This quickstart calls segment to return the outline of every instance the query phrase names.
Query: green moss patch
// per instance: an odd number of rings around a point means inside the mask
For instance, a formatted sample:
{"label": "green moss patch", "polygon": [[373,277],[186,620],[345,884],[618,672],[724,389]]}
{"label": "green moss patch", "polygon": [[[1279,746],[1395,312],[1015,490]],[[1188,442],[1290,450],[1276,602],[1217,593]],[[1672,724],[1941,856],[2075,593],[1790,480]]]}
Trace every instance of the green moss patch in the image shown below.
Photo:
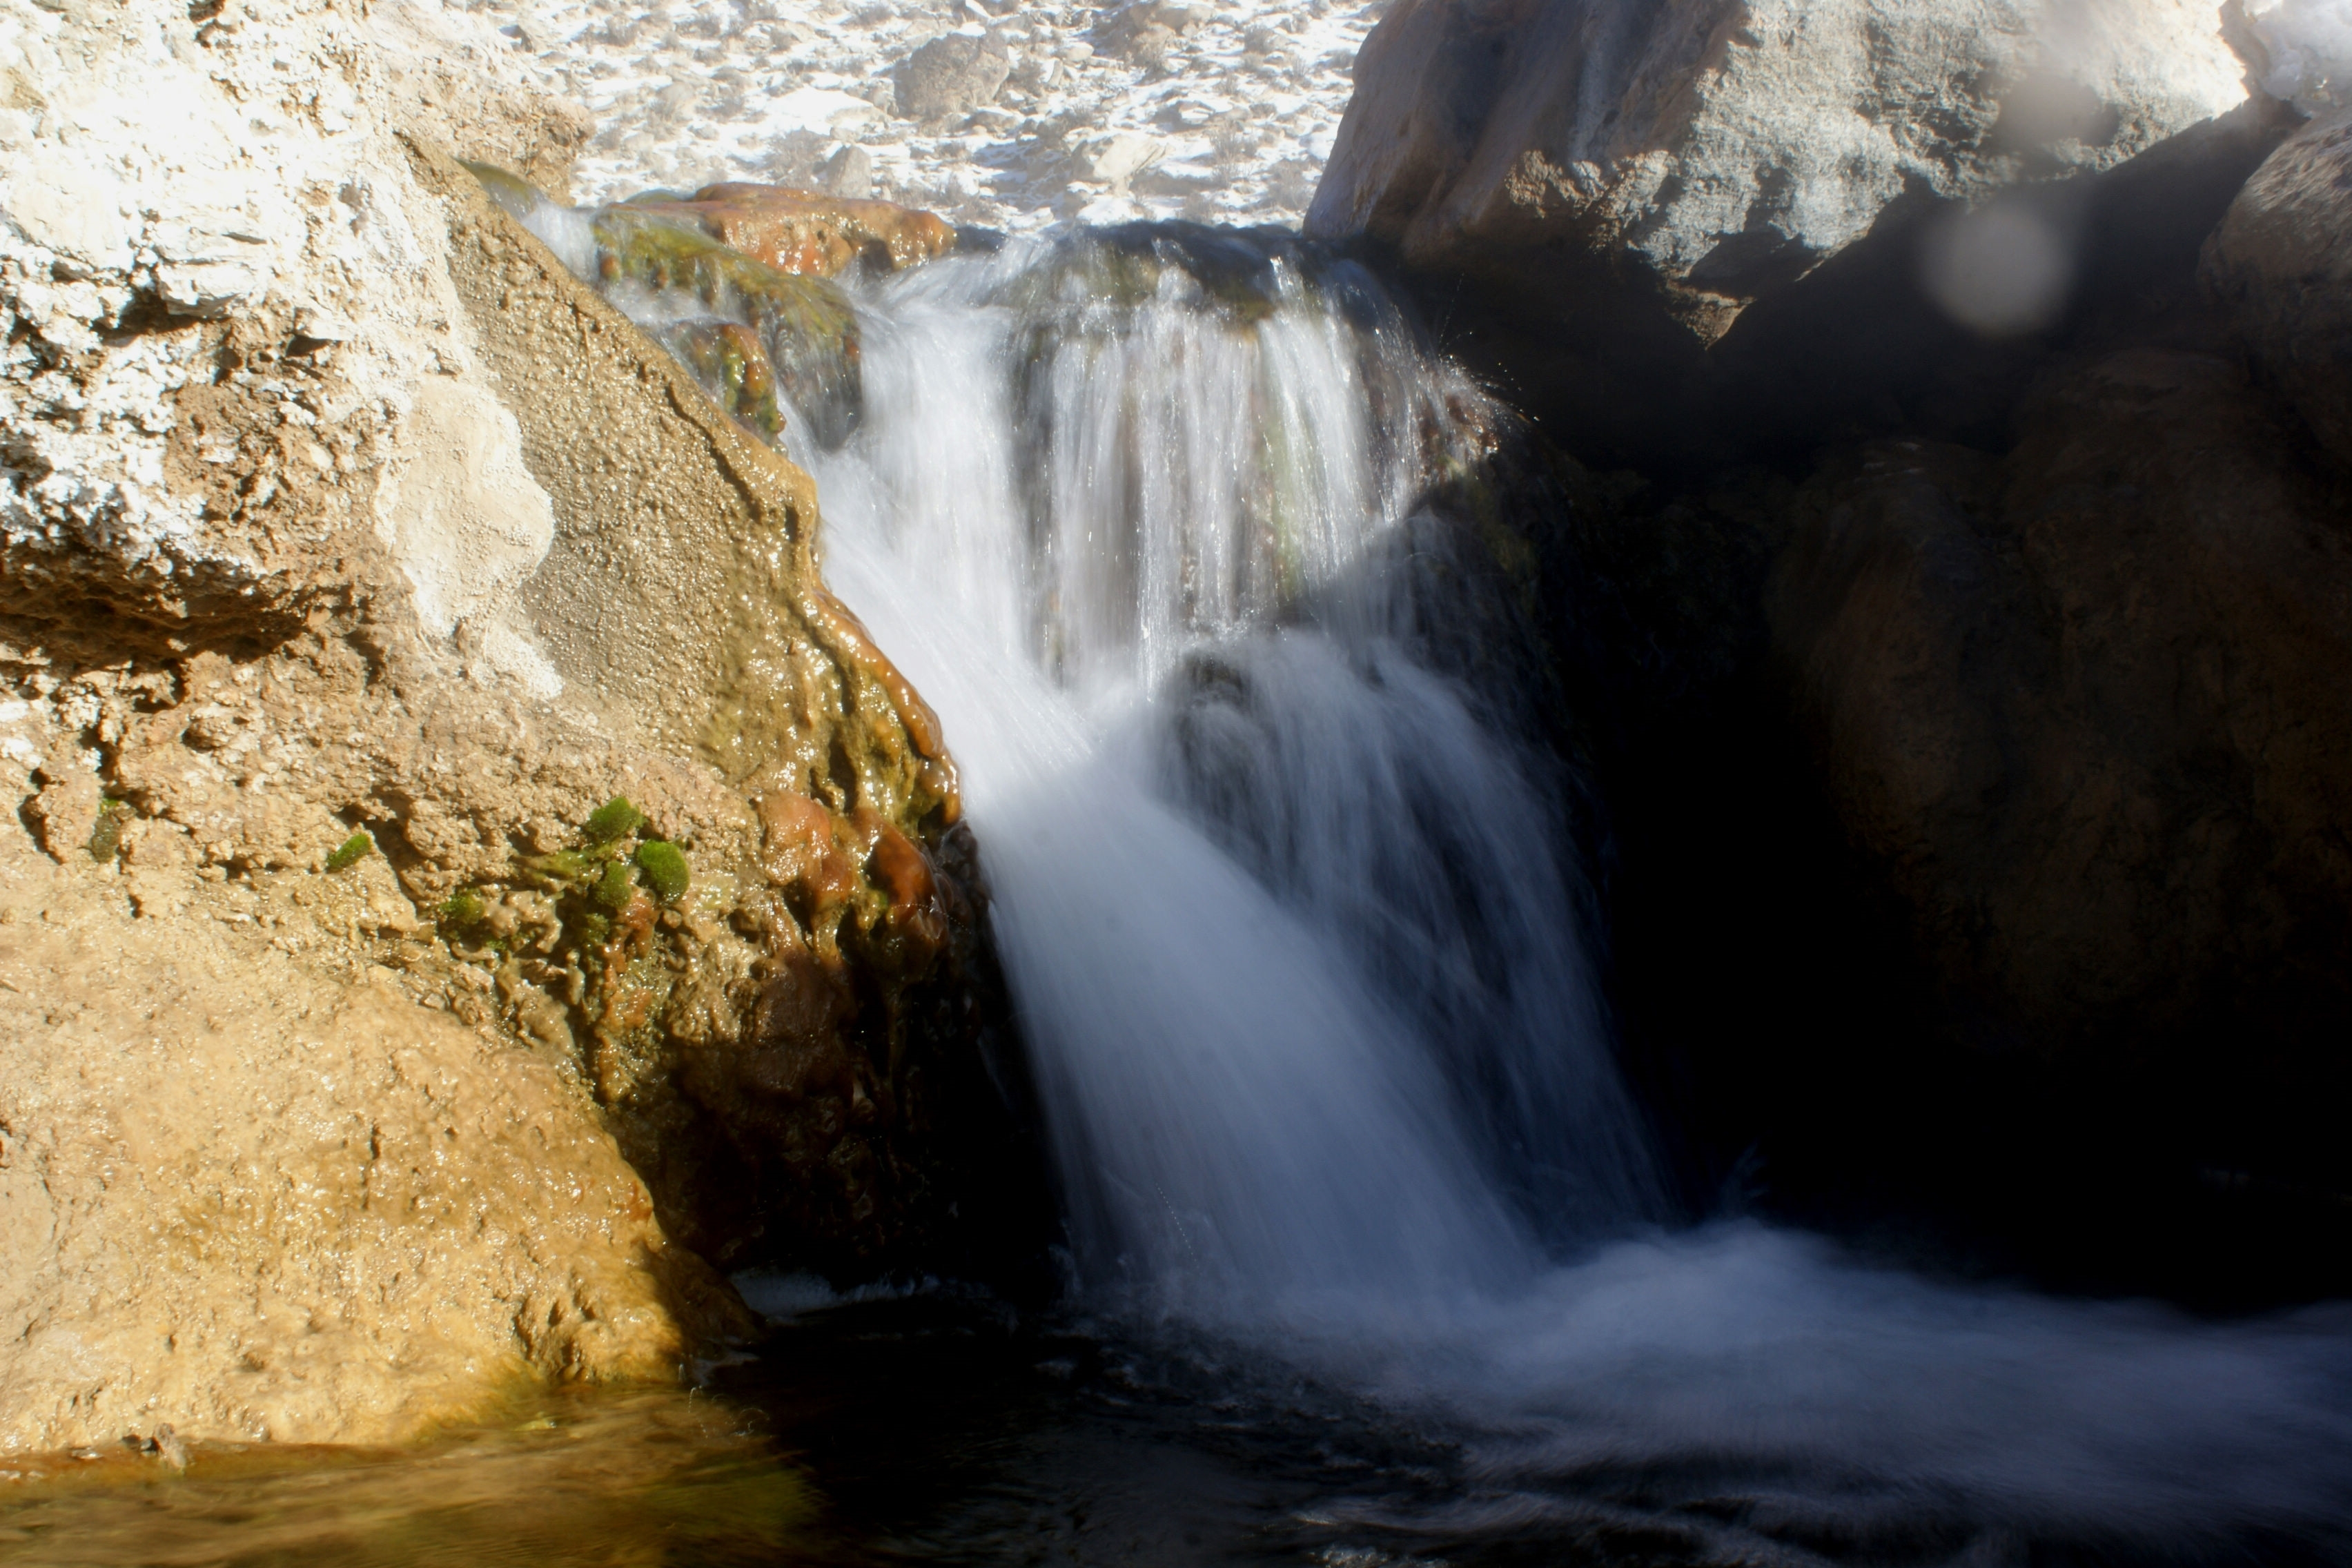
{"label": "green moss patch", "polygon": [[690,868],[685,857],[673,844],[659,840],[651,840],[638,845],[635,858],[647,887],[665,901],[674,900],[687,891],[691,880]]}
{"label": "green moss patch", "polygon": [[591,815],[582,827],[582,836],[589,844],[598,846],[614,843],[637,833],[646,823],[646,816],[624,796],[615,796]]}

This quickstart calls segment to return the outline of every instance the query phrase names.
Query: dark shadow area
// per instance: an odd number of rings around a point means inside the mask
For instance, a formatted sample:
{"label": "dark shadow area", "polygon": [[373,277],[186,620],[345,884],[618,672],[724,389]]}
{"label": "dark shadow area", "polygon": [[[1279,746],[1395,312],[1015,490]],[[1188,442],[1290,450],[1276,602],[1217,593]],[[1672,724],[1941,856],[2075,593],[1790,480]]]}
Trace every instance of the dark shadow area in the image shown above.
{"label": "dark shadow area", "polygon": [[[1553,676],[1547,741],[1588,784],[1579,814],[1595,877],[1624,1066],[1656,1120],[1694,1209],[1749,1209],[1832,1230],[1916,1267],[2095,1294],[2154,1294],[2220,1312],[2352,1293],[2352,1163],[2332,1125],[2352,1098],[2345,917],[2271,848],[2250,775],[2200,732],[2163,741],[2141,666],[2195,631],[2099,633],[2096,574],[2143,559],[2196,580],[2155,500],[2163,462],[2069,470],[2053,421],[2109,416],[2075,389],[2152,375],[2111,399],[2124,422],[2179,395],[2180,376],[2239,374],[2236,347],[2196,283],[2200,247],[2245,178],[2291,127],[2280,110],[2250,108],[2168,141],[2114,172],[2043,193],[2074,227],[2078,272],[2064,315],[2040,333],[1988,339],[1952,321],[1921,286],[1920,248],[1951,210],[1916,197],[1896,202],[1865,240],[1748,310],[1706,352],[1654,300],[1561,271],[1539,298],[1460,277],[1407,280],[1431,335],[1532,418],[1481,472],[1431,499],[1467,531],[1499,506],[1531,543]],[[2119,748],[2168,813],[2251,844],[2210,895],[2171,889],[2149,907],[2205,918],[2161,933],[2181,946],[2178,973],[2118,992],[2085,978],[2076,1001],[2020,1000],[2000,963],[1936,934],[1922,910],[1951,909],[1958,930],[1999,929],[1970,865],[1906,866],[1856,817],[1845,717],[1824,721],[1816,631],[1768,615],[1773,573],[1801,530],[1848,526],[1828,475],[1873,441],[1897,454],[1940,442],[2001,468],[2015,494],[1981,524],[2004,598],[1956,600],[1956,678],[2022,741],[1985,742],[1984,833],[2029,834],[2028,797],[2064,793],[2064,747]],[[2252,387],[2230,406],[2283,431],[2262,460],[2309,518],[2339,509],[2344,478]],[[1987,650],[2029,633],[2054,649],[2044,668]],[[1892,592],[1920,558],[1840,593]],[[2097,566],[2051,564],[2070,536]],[[1872,637],[1854,631],[1841,656],[1868,660]]]}

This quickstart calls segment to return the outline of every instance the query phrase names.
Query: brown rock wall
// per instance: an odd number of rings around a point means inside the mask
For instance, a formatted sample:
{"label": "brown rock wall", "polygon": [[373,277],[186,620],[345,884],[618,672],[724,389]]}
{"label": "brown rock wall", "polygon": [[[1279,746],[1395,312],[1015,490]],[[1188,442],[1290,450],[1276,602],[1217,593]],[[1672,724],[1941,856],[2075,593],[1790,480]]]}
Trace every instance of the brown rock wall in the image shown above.
{"label": "brown rock wall", "polygon": [[1929,443],[1886,442],[1833,460],[1801,494],[1766,596],[1773,637],[1843,831],[1899,899],[1928,970],[1969,1011],[1989,1010],[1994,1030],[2084,1071],[2158,1075],[2163,1097],[2210,1096],[2207,1151],[2238,1145],[2253,1125],[2273,1130],[2264,1162],[2341,1183],[2340,1153],[2315,1137],[2307,1108],[2345,1089],[2340,1033],[2352,1012],[2352,862],[2342,831],[2352,814],[2352,550],[2344,477],[2301,456],[2285,415],[2221,355],[2141,348],[2107,354],[2052,378],[2020,415],[2021,439],[2004,458]]}
{"label": "brown rock wall", "polygon": [[2226,307],[2257,364],[2293,403],[2323,444],[2341,461],[2352,462],[2352,118],[2339,112],[2309,122],[2278,148],[2245,184],[2207,247],[2202,274],[2209,291]]}

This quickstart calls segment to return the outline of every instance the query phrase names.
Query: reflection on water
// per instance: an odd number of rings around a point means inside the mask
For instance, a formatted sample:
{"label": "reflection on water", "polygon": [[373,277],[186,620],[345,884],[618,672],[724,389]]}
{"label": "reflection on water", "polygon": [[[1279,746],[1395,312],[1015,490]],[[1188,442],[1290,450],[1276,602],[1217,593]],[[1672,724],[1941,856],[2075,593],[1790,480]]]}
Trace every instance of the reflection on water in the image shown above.
{"label": "reflection on water", "polygon": [[575,1391],[519,1405],[494,1421],[409,1451],[268,1446],[193,1446],[184,1474],[128,1447],[0,1464],[0,1562],[68,1568],[291,1568],[295,1565],[551,1564],[624,1568],[657,1564],[761,1564],[828,1559],[813,1489],[745,1411],[712,1397],[674,1389]]}
{"label": "reflection on water", "polygon": [[983,1301],[936,1297],[864,1301],[803,1314],[752,1359],[714,1371],[709,1390],[576,1392],[408,1453],[198,1448],[183,1477],[130,1451],[37,1466],[0,1507],[0,1562],[42,1565],[540,1564],[1016,1563],[1160,1566],[1285,1563],[1323,1568],[1744,1563],[1827,1564],[2316,1563],[2338,1561],[2343,1543],[2256,1527],[2126,1537],[2026,1510],[1988,1510],[1946,1490],[1869,1489],[1834,1465],[1698,1453],[1532,1471],[1508,1460],[1508,1435],[1368,1403],[1224,1341],[1069,1319],[1025,1323]]}

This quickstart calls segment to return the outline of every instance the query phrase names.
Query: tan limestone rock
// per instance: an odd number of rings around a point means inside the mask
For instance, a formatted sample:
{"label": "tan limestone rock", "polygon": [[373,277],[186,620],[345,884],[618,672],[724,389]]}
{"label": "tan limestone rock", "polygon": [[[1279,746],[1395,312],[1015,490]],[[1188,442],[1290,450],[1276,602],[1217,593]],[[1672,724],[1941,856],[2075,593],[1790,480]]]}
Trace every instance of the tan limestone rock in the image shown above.
{"label": "tan limestone rock", "polygon": [[[4,0],[0,63],[48,105],[0,166],[0,303],[24,329],[0,371],[0,1120],[8,1129],[0,1226],[13,1327],[0,1342],[0,1441],[33,1448],[172,1426],[184,1436],[393,1442],[477,1404],[511,1379],[663,1376],[744,1321],[726,1286],[684,1248],[758,1243],[765,1191],[803,1171],[771,1145],[861,1100],[860,1158],[818,1158],[798,1224],[760,1243],[864,1258],[941,1229],[957,1189],[932,1141],[971,1100],[964,997],[984,953],[976,903],[956,903],[950,957],[913,964],[866,821],[885,821],[920,856],[956,857],[953,765],[930,712],[821,582],[810,480],[707,401],[689,374],[492,205],[448,152],[508,164],[560,189],[579,118],[509,73],[496,37],[461,14],[298,3],[198,16],[166,0],[52,10]],[[758,797],[783,787],[809,798],[848,861],[851,893],[824,920],[849,1014],[826,1024],[850,1071],[839,1100],[695,1101],[682,1058],[759,1057],[763,999],[816,944],[765,869]],[[576,850],[592,813],[625,794],[643,816],[602,927],[544,862]]]}
{"label": "tan limestone rock", "polygon": [[383,1441],[461,1415],[516,1377],[666,1376],[697,1331],[724,1325],[718,1284],[698,1260],[667,1245],[646,1192],[557,1060],[464,1026],[448,1012],[419,1006],[391,970],[339,965],[326,926],[400,900],[396,882],[337,874],[322,907],[273,888],[257,896],[142,859],[145,879],[176,880],[187,913],[158,917],[152,886],[130,907],[111,869],[89,862],[46,873],[12,829],[0,922],[0,1452],[107,1443],[169,1425],[185,1440]]}

